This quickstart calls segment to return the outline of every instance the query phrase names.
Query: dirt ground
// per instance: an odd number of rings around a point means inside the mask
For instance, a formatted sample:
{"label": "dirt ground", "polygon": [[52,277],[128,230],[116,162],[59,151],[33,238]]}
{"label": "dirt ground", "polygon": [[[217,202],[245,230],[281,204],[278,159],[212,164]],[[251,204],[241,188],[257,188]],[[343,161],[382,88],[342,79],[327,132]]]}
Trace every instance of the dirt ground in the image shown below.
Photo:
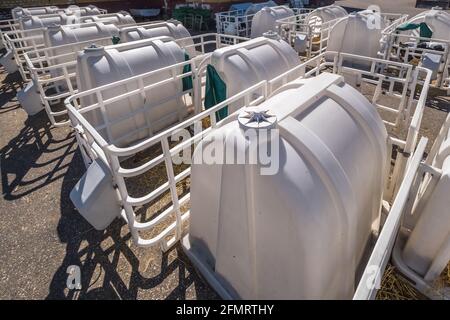
{"label": "dirt ground", "polygon": [[[149,249],[138,248],[131,241],[127,226],[117,219],[106,231],[96,231],[75,211],[68,194],[85,170],[72,132],[67,128],[57,128],[51,127],[44,111],[29,118],[17,102],[15,95],[22,84],[18,73],[8,75],[2,70],[0,76],[0,144],[1,186],[0,213],[2,220],[0,231],[0,299],[218,299],[217,295],[202,279],[193,268],[179,246],[162,255],[159,248]],[[429,101],[425,112],[421,133],[433,139],[450,109],[449,98],[438,92]],[[81,267],[82,288],[79,292],[66,289],[67,268],[72,265]]]}

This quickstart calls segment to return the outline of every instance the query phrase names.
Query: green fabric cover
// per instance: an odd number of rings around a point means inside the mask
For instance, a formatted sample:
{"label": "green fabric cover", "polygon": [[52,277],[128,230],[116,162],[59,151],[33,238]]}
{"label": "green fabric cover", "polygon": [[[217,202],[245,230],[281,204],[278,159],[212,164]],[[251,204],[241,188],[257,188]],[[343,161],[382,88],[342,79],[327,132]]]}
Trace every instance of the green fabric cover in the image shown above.
{"label": "green fabric cover", "polygon": [[112,44],[114,44],[114,45],[119,43],[120,41],[120,37],[116,36],[113,36],[112,39]]}
{"label": "green fabric cover", "polygon": [[426,23],[423,22],[419,24],[409,23],[407,23],[403,25],[402,25],[395,30],[399,31],[403,31],[412,30],[419,28],[420,28],[420,37],[427,38],[431,38],[433,33]]}
{"label": "green fabric cover", "polygon": [[[208,64],[206,71],[206,78],[205,99],[204,103],[205,109],[208,109],[227,99],[226,94],[226,85],[221,78],[213,66]],[[216,112],[216,118],[218,121],[224,119],[228,114],[228,108],[227,106]]]}
{"label": "green fabric cover", "polygon": [[[193,88],[193,83],[192,76],[182,77],[183,92],[189,90]],[[190,72],[192,70],[190,64],[188,64],[183,67],[183,74],[186,73]],[[185,52],[184,53],[185,61],[189,61],[190,59],[189,55]]]}

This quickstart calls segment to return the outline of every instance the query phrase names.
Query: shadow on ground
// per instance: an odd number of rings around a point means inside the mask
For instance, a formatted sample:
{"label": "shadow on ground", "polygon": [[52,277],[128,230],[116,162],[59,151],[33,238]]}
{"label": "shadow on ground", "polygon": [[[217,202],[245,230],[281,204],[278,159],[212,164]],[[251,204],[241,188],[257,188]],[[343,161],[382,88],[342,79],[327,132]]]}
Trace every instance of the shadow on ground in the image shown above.
{"label": "shadow on ground", "polygon": [[[0,84],[0,106],[2,106],[0,109],[0,115],[7,112],[20,108],[20,104],[16,102],[16,96],[17,92],[21,87],[22,80],[19,72],[14,72],[16,73],[6,75],[5,79]],[[7,103],[11,101],[14,101],[14,103]]]}
{"label": "shadow on ground", "polygon": [[[215,294],[196,273],[179,245],[161,255],[158,248],[150,249],[135,247],[131,242],[131,235],[127,227],[122,220],[116,219],[106,231],[98,231],[91,228],[88,224],[74,208],[69,198],[70,191],[84,172],[81,156],[77,151],[64,177],[61,192],[61,216],[57,229],[60,240],[67,244],[66,253],[61,265],[55,274],[50,284],[50,291],[47,299],[135,299],[139,298],[158,299],[186,299],[186,289],[194,284],[195,290],[195,297],[199,299],[218,298]],[[67,290],[68,267],[73,265],[80,266],[82,290]],[[158,269],[157,274],[151,276],[147,275],[148,266],[142,270],[148,259],[148,252],[152,252],[150,259],[152,265]],[[152,292],[153,288],[166,285],[168,290]],[[175,282],[167,281],[169,277],[174,278]],[[171,255],[176,257],[171,260]]]}
{"label": "shadow on ground", "polygon": [[61,139],[54,137],[51,130],[49,121],[44,112],[41,112],[33,117],[28,117],[18,135],[10,140],[8,144],[0,150],[2,188],[4,199],[10,201],[15,200],[46,186],[64,175],[67,164],[64,164],[65,159],[73,153],[75,138],[72,133],[67,134]]}
{"label": "shadow on ground", "polygon": [[447,97],[445,91],[434,88],[430,88],[429,93],[427,97],[426,106],[437,110],[442,111],[447,113],[450,112],[450,103],[448,95]]}

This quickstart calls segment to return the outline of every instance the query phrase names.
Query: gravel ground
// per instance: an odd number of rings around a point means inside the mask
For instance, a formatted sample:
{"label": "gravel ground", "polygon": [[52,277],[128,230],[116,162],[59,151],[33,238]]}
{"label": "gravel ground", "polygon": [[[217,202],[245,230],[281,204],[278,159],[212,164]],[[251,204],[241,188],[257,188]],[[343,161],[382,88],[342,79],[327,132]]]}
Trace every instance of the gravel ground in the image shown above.
{"label": "gravel ground", "polygon": [[[0,266],[0,299],[218,299],[217,295],[194,270],[178,245],[164,255],[157,249],[139,249],[131,242],[128,228],[118,219],[104,232],[95,231],[75,210],[69,198],[69,192],[84,172],[84,167],[73,135],[68,128],[51,128],[44,112],[30,118],[18,104],[14,95],[21,85],[19,74],[7,75],[0,70],[0,138],[1,186],[0,213],[2,220],[0,227],[0,254],[2,262]],[[434,138],[450,108],[449,100],[439,92],[432,94],[423,119],[422,134]],[[82,291],[70,291],[66,288],[67,268],[73,264],[81,268]]]}

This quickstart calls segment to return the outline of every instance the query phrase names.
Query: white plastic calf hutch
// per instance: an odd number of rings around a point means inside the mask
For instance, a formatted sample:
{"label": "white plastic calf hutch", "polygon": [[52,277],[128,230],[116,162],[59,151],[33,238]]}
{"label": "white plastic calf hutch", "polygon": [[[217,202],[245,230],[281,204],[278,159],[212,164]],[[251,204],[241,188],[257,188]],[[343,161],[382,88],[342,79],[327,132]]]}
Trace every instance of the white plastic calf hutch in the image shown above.
{"label": "white plastic calf hutch", "polygon": [[[347,53],[375,58],[377,57],[381,47],[382,32],[387,26],[387,22],[379,12],[375,12],[368,10],[357,12],[358,13],[353,13],[337,21],[329,31],[329,37],[326,50],[331,51]],[[347,63],[351,63],[351,61],[347,61]]]}
{"label": "white plastic calf hutch", "polygon": [[321,7],[316,9],[310,13],[306,16],[305,21],[306,25],[308,25],[312,33],[317,34],[319,30],[329,27],[331,21],[336,21],[341,18],[348,16],[347,11],[343,8],[339,6],[335,5],[331,5],[329,6]]}
{"label": "white plastic calf hutch", "polygon": [[254,16],[252,20],[251,38],[254,38],[262,36],[265,33],[269,31],[276,31],[276,21],[282,19],[294,16],[294,11],[286,6],[278,6],[274,7],[266,7],[258,11]]}
{"label": "white plastic calf hutch", "polygon": [[328,5],[330,6],[321,7],[316,9],[309,14],[308,15],[306,19],[306,22],[311,23],[316,26],[326,22],[347,16],[348,14],[346,10],[340,6],[336,5]]}
{"label": "white plastic calf hutch", "polygon": [[[357,272],[372,234],[372,226],[380,214],[384,178],[387,164],[387,133],[382,121],[373,105],[338,75],[326,73],[298,84],[290,84],[256,107],[245,109],[231,116],[210,135],[217,137],[227,137],[219,152],[225,158],[231,150],[250,159],[249,130],[258,135],[260,130],[270,137],[259,140],[259,149],[269,138],[279,145],[279,158],[273,157],[274,175],[261,175],[266,166],[259,162],[254,164],[193,164],[191,168],[191,214],[189,235],[183,241],[183,245],[192,261],[223,298],[262,299],[350,299],[354,291]],[[196,148],[193,157],[205,159],[208,146],[214,140],[204,139]],[[268,119],[255,123],[246,115],[268,114]],[[280,139],[271,137],[267,129],[278,129]],[[277,275],[268,277],[275,269]]]}
{"label": "white plastic calf hutch", "polygon": [[384,48],[383,53],[384,58],[396,61],[401,61],[423,66],[433,71],[432,85],[439,88],[450,91],[450,14],[444,10],[434,9],[422,13],[412,18],[405,23],[387,31],[383,35],[388,39],[387,44]]}
{"label": "white plastic calf hutch", "polygon": [[48,15],[36,16],[25,16],[19,19],[20,25],[22,30],[36,29],[45,27],[56,24],[61,25],[73,24],[77,23],[100,22],[110,22],[118,25],[135,24],[135,21],[129,13],[125,11],[119,11],[121,12],[106,14],[102,14],[86,16],[81,16],[81,17],[74,12],[52,14]]}
{"label": "white plastic calf hutch", "polygon": [[[99,99],[97,95],[102,94],[102,99],[106,105],[106,110],[112,109],[117,104],[120,108],[115,110],[119,110],[122,115],[121,119],[114,121],[109,117],[115,116],[108,113],[107,118],[109,122],[105,124],[97,124],[102,119],[98,114],[96,118],[86,117],[86,120],[93,125],[102,137],[117,147],[122,147],[127,146],[132,150],[137,150],[134,148],[140,148],[136,141],[141,138],[142,140],[146,136],[148,141],[159,130],[167,126],[171,123],[181,122],[186,115],[189,108],[193,108],[192,111],[200,112],[202,107],[201,105],[203,98],[202,93],[207,89],[201,90],[205,83],[203,74],[205,69],[201,67],[206,62],[218,59],[224,63],[218,64],[218,71],[225,64],[227,59],[235,62],[229,65],[231,72],[226,74],[225,80],[228,87],[227,93],[231,95],[240,90],[234,82],[240,82],[241,88],[249,87],[265,77],[269,78],[280,74],[281,72],[286,71],[295,66],[298,61],[296,54],[286,43],[280,40],[274,40],[266,38],[259,38],[248,41],[249,45],[245,46],[234,45],[229,47],[231,49],[227,51],[219,49],[214,52],[211,60],[209,56],[197,58],[200,66],[193,82],[192,98],[186,95],[186,90],[180,91],[182,83],[181,79],[182,75],[181,68],[176,65],[164,68],[149,74],[149,76],[143,75],[118,82],[112,83],[110,85],[96,88],[93,88],[101,83],[96,82],[91,84],[92,80],[88,79],[78,81],[79,85],[85,82],[93,90],[85,87],[78,87],[83,90],[79,93],[69,98],[68,105],[69,114],[72,120],[72,126],[77,127],[77,123],[84,127],[83,121],[78,119],[78,114],[83,114],[95,108],[96,113],[100,112],[99,105],[95,103],[95,99]],[[84,182],[80,182],[78,189],[74,190],[73,198],[76,205],[89,221],[93,220],[97,227],[102,224],[97,224],[98,219],[106,219],[108,222],[120,213],[116,211],[112,212],[112,216],[98,218],[95,213],[98,203],[94,204],[90,203],[82,203],[79,197],[87,192],[92,190],[82,188]],[[165,187],[138,199],[134,199],[127,197],[131,201],[124,205],[128,221],[135,221],[135,214],[133,206],[138,203],[146,204],[168,189]],[[159,94],[168,95],[172,89],[172,99],[155,96],[152,100],[148,100],[149,107],[141,99],[142,94],[147,95],[143,88],[137,89],[141,92],[132,89],[136,87],[137,80],[142,81],[147,78],[145,85],[155,88]],[[91,150],[88,138],[79,133],[77,136],[80,143],[84,146],[81,150],[85,150],[84,155],[87,163],[91,163],[93,160],[98,161],[99,153]],[[134,103],[135,112],[131,107],[126,109],[123,106],[123,102],[115,102],[112,104],[108,101],[115,101],[115,98],[109,99],[110,96],[116,96],[122,89],[120,88],[128,88],[128,94],[124,93],[123,97],[129,96],[130,103]],[[140,230],[136,230],[136,241],[142,245],[150,245],[159,243],[163,246],[168,245],[158,235],[157,239],[145,239],[138,234]],[[148,69],[151,63],[145,63],[147,60],[151,59],[152,55],[140,55],[141,64],[137,59],[128,60],[140,67],[141,71],[146,69],[141,67],[144,63]],[[138,113],[146,112],[151,107],[162,111],[147,119],[149,123],[145,123],[145,118]],[[236,68],[240,66],[254,70],[244,78],[238,77],[244,73],[236,73]],[[160,221],[167,218],[160,217],[146,225],[145,229],[153,228]],[[138,170],[131,170],[126,175],[129,177],[143,173],[142,168],[148,168],[147,165]],[[103,193],[102,188],[111,188],[101,182],[94,193],[93,198],[99,193]],[[79,69],[78,74],[84,74],[89,75],[95,68],[91,72],[92,66]],[[142,41],[137,41],[127,44],[124,48],[128,46],[137,52],[142,49],[133,48]],[[278,61],[274,58],[280,58],[285,61],[282,65],[278,64],[278,69],[274,66],[273,61]],[[267,64],[266,70],[257,72],[257,68],[261,62]],[[165,81],[160,79],[159,85],[155,79],[157,72],[163,77],[168,77]],[[138,124],[133,122],[132,118],[135,113],[141,127],[133,128]],[[78,101],[78,96],[80,102],[79,111],[76,111],[75,106],[70,103]],[[188,98],[183,104],[180,99],[176,97],[181,95]],[[164,70],[171,70],[177,75],[173,77]],[[100,165],[97,164],[93,165],[96,171],[104,167]],[[160,163],[163,159],[161,158],[154,162],[149,163],[152,165]],[[134,132],[139,129],[140,136],[136,137],[133,136]],[[107,49],[113,53],[116,47],[113,46]],[[107,192],[110,196],[115,194],[113,189]],[[155,59],[163,63],[160,56],[155,56]],[[165,106],[167,100],[172,102],[169,107]],[[104,55],[103,51],[99,50],[98,54],[102,56]],[[123,122],[130,117],[128,125]],[[193,70],[195,70],[196,63],[192,63]],[[129,72],[137,72],[133,67]],[[169,112],[169,115],[165,116],[162,112]],[[122,73],[122,76],[131,75],[128,73]],[[163,84],[169,82],[166,87],[162,87]],[[89,96],[90,101],[82,97]],[[101,79],[111,81],[111,76],[106,79]],[[228,78],[234,74],[236,78]],[[119,129],[112,129],[112,125],[118,128]],[[272,68],[268,63],[272,61]],[[96,55],[95,51],[90,55]],[[221,43],[219,38],[217,44]],[[176,71],[175,66],[180,70]],[[94,184],[96,182],[91,182],[90,185]],[[162,124],[157,124],[159,120]],[[93,206],[92,211],[89,206]],[[140,87],[145,86],[142,83]],[[146,130],[148,125],[150,129]],[[116,121],[117,125],[113,125]],[[177,238],[179,240],[180,233]],[[192,101],[196,102],[194,105]],[[153,84],[149,81],[152,80]]]}
{"label": "white plastic calf hutch", "polygon": [[[55,47],[52,55],[58,55],[68,53],[68,51],[64,49],[66,44],[72,44],[76,47],[76,43],[108,37],[118,36],[120,29],[114,22],[96,22],[94,23],[85,23],[74,26],[72,25],[57,25],[49,26],[44,34],[44,42],[46,48]],[[81,50],[77,48],[72,51]]]}
{"label": "white plastic calf hutch", "polygon": [[[29,16],[38,15],[43,15],[52,14],[57,12],[58,8],[53,6],[45,7],[24,8],[18,7],[11,10],[12,19],[0,20],[0,48],[6,47],[6,49],[9,49],[4,33],[13,31],[21,29],[20,18]],[[5,62],[2,58],[1,64],[5,66],[5,67],[9,73],[17,71],[9,68],[8,64],[9,60]]]}
{"label": "white plastic calf hutch", "polygon": [[[447,12],[438,8],[433,8],[432,10],[426,11],[419,14],[413,17],[406,22],[408,23],[415,24],[426,23],[432,32],[432,37],[438,39],[449,39],[450,37],[448,31],[450,27],[450,14]],[[401,33],[416,36],[420,36],[421,32],[420,27],[407,30],[402,30]]]}
{"label": "white plastic calf hutch", "polygon": [[64,9],[59,8],[56,6],[32,7],[25,8],[19,7],[13,8],[11,11],[12,18],[16,20],[24,16],[29,16],[44,15],[62,12],[69,13],[76,13],[81,16],[93,15],[97,15],[107,13],[107,11],[103,9],[100,9],[94,5],[82,6],[71,5]]}
{"label": "white plastic calf hutch", "polygon": [[56,24],[60,25],[73,24],[78,22],[78,16],[74,13],[57,13],[53,14],[34,16],[24,16],[19,19],[20,27],[21,30],[26,30],[42,28],[52,25]]}
{"label": "white plastic calf hutch", "polygon": [[[148,41],[144,40],[104,47],[88,47],[77,57],[77,85],[80,91],[84,91],[144,73],[185,62],[184,53],[180,46],[169,37]],[[170,83],[140,98],[127,99],[127,103],[121,102],[110,105],[105,114],[97,111],[90,114],[90,122],[96,127],[101,126],[105,128],[99,131],[106,140],[120,147],[134,142],[147,136],[148,132],[156,132],[165,128],[169,125],[182,120],[188,114],[188,109],[180,107],[183,103],[182,98],[183,88],[181,80],[177,83]],[[128,92],[139,87],[137,83],[133,86],[126,85],[104,92],[103,98],[107,99],[118,94]],[[159,82],[171,76],[171,69],[146,80],[143,85]],[[86,97],[80,102],[84,105],[91,105],[98,101],[97,97]],[[146,103],[154,104],[160,102],[144,112],[139,112]],[[178,97],[167,102],[162,102],[174,96]],[[116,121],[117,125],[110,125]]]}
{"label": "white plastic calf hutch", "polygon": [[20,17],[25,16],[29,16],[44,15],[58,13],[67,13],[72,14],[74,13],[79,16],[98,15],[107,13],[107,10],[97,8],[96,6],[90,5],[82,7],[72,5],[64,9],[60,9],[54,6],[46,7],[42,7],[22,8],[18,7],[11,10],[13,19],[4,20],[0,20],[0,48],[5,46],[6,41],[3,34],[5,32],[12,31],[20,29],[20,25],[19,21]]}
{"label": "white plastic calf hutch", "polygon": [[321,53],[325,50],[327,43],[329,30],[339,19],[348,15],[345,9],[336,5],[327,6],[318,8],[308,13],[302,13],[286,18],[280,19],[276,22],[277,26],[277,30],[282,37],[295,48],[297,52],[309,58]]}
{"label": "white plastic calf hutch", "polygon": [[[73,62],[77,51],[83,49],[93,41],[103,45],[111,44],[113,37],[119,36],[119,28],[111,23],[85,23],[78,25],[57,25],[48,27],[44,33],[44,37],[45,49],[26,52],[24,57],[27,64],[27,70],[31,72],[32,79],[25,88],[17,93],[17,98],[19,102],[29,115],[35,114],[45,108],[51,110],[51,106],[49,105],[44,92],[47,90],[51,90],[53,94],[58,96],[58,101],[62,98],[61,94],[76,87],[75,80],[69,84],[66,79],[71,74],[75,74],[75,66]],[[40,79],[45,79],[47,84],[52,82],[51,87],[43,88],[40,83]],[[51,117],[51,122],[54,123],[54,114],[50,111]],[[36,72],[35,65],[41,68]],[[61,79],[56,81],[53,79]],[[63,110],[59,112],[65,113]]]}
{"label": "white plastic calf hutch", "polygon": [[55,13],[41,16],[24,16],[18,20],[18,28],[4,33],[3,32],[2,37],[6,45],[7,51],[0,59],[0,63],[5,67],[9,74],[19,70],[23,79],[26,80],[26,75],[22,67],[23,63],[23,51],[32,48],[43,47],[43,38],[42,33],[45,28],[50,25],[56,25],[72,24],[77,21],[77,16],[72,13],[68,14],[64,13]]}
{"label": "white plastic calf hutch", "polygon": [[[387,40],[385,33],[395,28],[399,25],[406,21],[407,15],[399,14],[382,13],[370,10],[364,10],[350,15],[337,21],[329,30],[328,41],[326,51],[336,51],[375,58],[383,56],[379,53],[383,51],[387,44]],[[350,60],[345,63],[353,63]]]}
{"label": "white plastic calf hutch", "polygon": [[194,43],[189,32],[179,21],[175,20],[169,20],[164,22],[159,22],[142,25],[127,27],[121,29],[119,36],[121,42],[127,42],[151,38],[161,36],[166,36],[171,37],[175,39],[183,39],[184,43],[178,43],[183,47],[187,48],[189,57],[192,57],[196,55]]}
{"label": "white plastic calf hutch", "polygon": [[[264,80],[269,80],[299,65],[300,60],[296,52],[284,41],[275,33],[268,32],[262,37],[257,38],[235,45],[222,48],[215,50],[209,59],[203,61],[199,68],[199,80],[205,72],[207,84],[204,105],[208,108]],[[239,101],[228,105],[228,111],[221,111],[218,116],[221,117],[234,112],[243,104]],[[202,102],[198,101],[195,105],[200,106]]]}
{"label": "white plastic calf hutch", "polygon": [[100,9],[93,5],[83,6],[85,7],[80,7],[76,5],[70,5],[72,6],[68,6],[65,10],[67,12],[73,12],[83,17],[86,16],[99,15],[103,14],[107,14],[107,11],[103,9]]}
{"label": "white plastic calf hutch", "polygon": [[[122,212],[116,199],[124,199],[123,216],[141,230],[151,228],[152,224],[142,224],[135,220],[132,206],[139,206],[151,201],[159,195],[154,193],[143,198],[135,198],[117,194],[107,180],[112,176],[107,165],[111,159],[100,149],[94,150],[90,144],[103,141],[121,150],[139,148],[144,139],[152,136],[162,129],[175,122],[179,122],[193,109],[191,95],[196,94],[192,88],[183,88],[183,78],[194,75],[192,71],[185,72],[184,66],[191,65],[192,70],[196,69],[190,61],[185,62],[184,52],[172,39],[165,37],[157,39],[148,39],[107,47],[86,49],[78,58],[78,87],[83,90],[78,95],[81,106],[70,98],[68,108],[72,124],[76,131],[86,164],[93,162],[86,173],[71,193],[71,198],[79,210],[94,227],[102,229]],[[146,166],[138,169],[124,169],[124,174],[129,177],[144,170]],[[103,207],[106,203],[110,207],[115,205],[115,210],[108,210],[109,216],[104,215]],[[144,245],[153,243],[140,238],[139,243]],[[89,131],[85,131],[86,125],[96,131],[93,135]],[[138,240],[138,229],[132,232]],[[119,157],[115,165],[120,166]],[[97,181],[99,175],[105,178]],[[106,75],[103,70],[109,70]],[[120,186],[126,187],[119,181]],[[162,193],[166,188],[157,192]],[[96,60],[95,64],[89,63]],[[69,104],[73,101],[74,105]]]}
{"label": "white plastic calf hutch", "polygon": [[[228,118],[198,144],[193,158],[198,159],[215,141],[219,141],[223,152],[215,151],[225,159],[229,150],[246,155],[252,150],[244,131],[248,129],[279,128],[280,142],[280,168],[275,176],[260,175],[262,164],[251,165],[193,164],[191,174],[190,230],[182,242],[188,255],[208,281],[223,298],[290,298],[349,298],[362,299],[375,298],[376,288],[370,280],[374,267],[378,268],[376,276],[380,277],[388,261],[414,178],[422,176],[417,171],[427,141],[421,141],[416,154],[409,158],[408,170],[391,207],[383,200],[383,210],[391,211],[374,247],[363,245],[373,232],[378,234],[380,202],[376,203],[376,198],[380,199],[384,183],[381,178],[389,169],[391,144],[414,151],[428,88],[422,91],[405,143],[392,137],[386,138],[386,132],[371,103],[363,96],[347,85],[324,84],[317,80],[294,81],[275,91],[271,98],[256,108],[242,109]],[[369,121],[358,128],[366,133],[357,134],[358,138],[372,138],[370,143],[364,143],[353,151],[363,157],[365,148],[374,154],[366,156],[380,163],[372,169],[379,170],[374,176],[362,178],[360,187],[352,186],[352,174],[345,174],[340,178],[333,175],[341,171],[358,170],[354,165],[363,163],[354,160],[348,151],[344,153],[345,130],[354,127],[349,125],[337,126],[342,131],[337,135],[331,133],[333,125],[326,125],[327,120],[336,125],[340,112],[354,120]],[[344,231],[347,247],[353,240],[356,245],[346,255],[344,247],[337,245],[338,250],[343,250],[332,263],[321,259],[333,258],[334,253],[325,252],[327,248],[340,242],[332,237],[337,225],[333,224],[332,232],[322,231],[329,226],[330,217],[324,218],[311,217],[311,211],[322,214],[332,207],[333,214],[354,210],[366,218],[366,227],[352,227],[352,232]],[[332,200],[323,202],[328,196],[319,196],[321,188],[314,182],[316,177],[323,180],[323,191],[333,193]],[[276,278],[264,276],[273,269],[281,270]],[[352,219],[337,217],[344,229]],[[349,161],[349,165],[341,165],[331,169],[341,158]],[[447,255],[438,260],[442,270],[448,261]],[[364,209],[363,199],[371,199],[373,205]],[[369,111],[370,117],[357,116],[358,112]],[[338,64],[338,70],[351,69],[342,65],[343,57]],[[421,68],[429,82],[432,73]],[[377,192],[369,191],[370,195],[361,195],[373,186]],[[381,60],[370,59],[374,68]],[[338,200],[352,194],[356,196],[348,200]],[[303,165],[302,152],[308,169],[298,167]],[[313,183],[317,189],[308,189],[308,183]],[[330,162],[323,160],[326,155],[334,159]],[[323,242],[323,234],[331,238]],[[327,144],[323,137],[334,141]],[[295,178],[306,172],[307,177]],[[448,235],[449,228],[447,224],[444,233]],[[324,114],[316,118],[315,112]],[[359,173],[371,171],[365,168]],[[339,107],[330,110],[333,104]],[[355,143],[350,134],[348,139]],[[373,159],[376,152],[379,158]],[[363,277],[359,280],[361,269]],[[335,152],[342,155],[333,156]]]}
{"label": "white plastic calf hutch", "polygon": [[143,25],[140,25],[122,28],[120,35],[121,35],[120,40],[122,42],[127,42],[145,39],[152,38],[156,36],[166,36],[171,37],[175,39],[187,38],[191,36],[189,32],[179,21],[175,20],[167,20],[169,21],[151,23]]}
{"label": "white plastic calf hutch", "polygon": [[118,11],[120,12],[99,15],[95,15],[82,17],[79,19],[80,23],[95,22],[112,22],[118,26],[121,25],[125,25],[134,24],[136,23],[132,16],[129,13],[125,11]]}
{"label": "white plastic calf hutch", "polygon": [[18,19],[23,16],[40,15],[51,14],[56,12],[59,8],[56,6],[43,6],[41,7],[34,7],[26,8],[18,7],[14,8],[11,10],[11,14],[13,19]]}
{"label": "white plastic calf hutch", "polygon": [[[55,15],[55,17],[47,17],[43,19],[38,16],[33,18],[40,19],[35,21],[45,22],[45,27],[27,30],[18,30],[5,33],[5,38],[8,44],[9,49],[6,55],[2,57],[2,64],[7,55],[11,59],[15,60],[16,65],[17,64],[22,77],[25,81],[29,79],[29,72],[25,69],[26,65],[24,57],[25,52],[39,49],[44,47],[44,34],[46,31],[46,27],[50,26],[56,24],[64,25],[67,19],[56,17],[61,15]],[[99,22],[113,23],[117,26],[135,25],[133,18],[128,14],[121,12],[122,13],[106,14],[99,16]],[[89,17],[81,17],[80,19],[76,18],[77,22],[81,20],[85,23],[72,25],[75,28],[89,22],[83,20],[86,18],[97,18],[97,16],[91,16]],[[52,22],[52,19],[59,19],[60,23]]]}

